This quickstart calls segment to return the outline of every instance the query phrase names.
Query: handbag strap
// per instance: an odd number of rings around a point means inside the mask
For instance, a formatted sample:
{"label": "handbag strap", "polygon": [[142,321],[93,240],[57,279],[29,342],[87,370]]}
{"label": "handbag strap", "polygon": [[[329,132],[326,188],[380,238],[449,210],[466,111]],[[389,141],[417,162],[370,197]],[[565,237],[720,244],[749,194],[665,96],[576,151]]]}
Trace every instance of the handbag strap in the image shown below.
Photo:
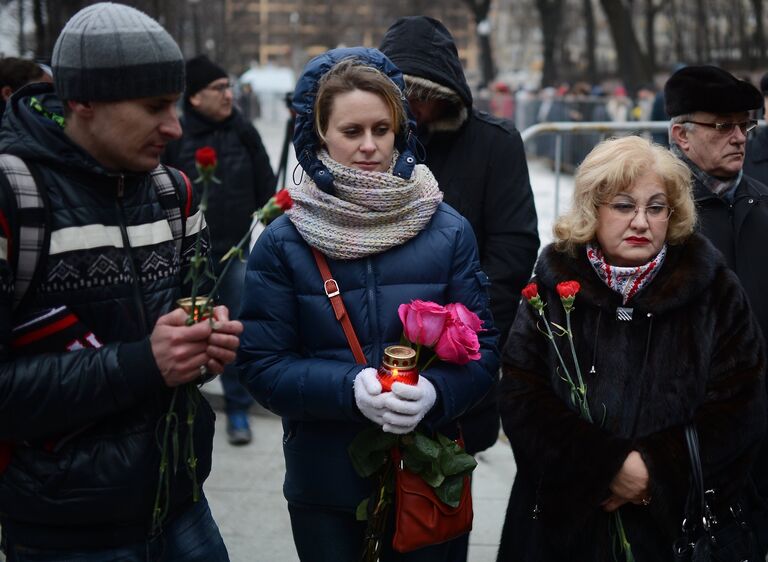
{"label": "handbag strap", "polygon": [[358,364],[367,365],[367,360],[352,325],[340,294],[339,285],[333,277],[325,257],[320,251],[311,246],[312,253],[324,282],[324,291],[329,299],[335,314],[336,318],[340,323],[355,359]]}
{"label": "handbag strap", "polygon": [[[696,517],[704,517],[707,512],[705,501],[705,495],[703,479],[703,472],[700,454],[698,433],[695,424],[687,424],[685,427],[685,436],[689,457],[691,469],[691,480],[688,497],[686,503],[686,516],[690,521],[694,521]],[[698,509],[698,513],[693,513],[693,509]]]}

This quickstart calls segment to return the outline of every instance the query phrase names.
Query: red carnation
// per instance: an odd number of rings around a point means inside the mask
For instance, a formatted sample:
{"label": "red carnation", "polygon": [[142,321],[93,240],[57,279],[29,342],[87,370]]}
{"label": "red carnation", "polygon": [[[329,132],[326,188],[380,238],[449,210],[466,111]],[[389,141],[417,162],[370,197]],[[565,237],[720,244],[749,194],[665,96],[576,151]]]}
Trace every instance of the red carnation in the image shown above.
{"label": "red carnation", "polygon": [[525,299],[529,301],[533,298],[538,296],[538,288],[535,282],[531,282],[522,289],[522,295]]}
{"label": "red carnation", "polygon": [[282,189],[278,191],[274,197],[275,199],[275,204],[283,211],[290,209],[293,205],[293,201],[287,189]]}
{"label": "red carnation", "polygon": [[522,292],[522,296],[527,300],[529,304],[542,314],[545,305],[538,292],[538,288],[536,282],[531,282],[523,288]]}
{"label": "red carnation", "polygon": [[557,292],[560,297],[566,313],[569,313],[572,309],[576,294],[580,291],[580,284],[574,280],[569,280],[557,284],[556,289]]}
{"label": "red carnation", "polygon": [[580,289],[580,283],[574,280],[569,280],[557,284],[556,289],[558,295],[562,298],[570,298],[574,297],[578,293]]}
{"label": "red carnation", "polygon": [[215,149],[209,146],[205,146],[196,150],[195,157],[196,164],[200,167],[206,169],[215,167],[217,163],[217,155]]}

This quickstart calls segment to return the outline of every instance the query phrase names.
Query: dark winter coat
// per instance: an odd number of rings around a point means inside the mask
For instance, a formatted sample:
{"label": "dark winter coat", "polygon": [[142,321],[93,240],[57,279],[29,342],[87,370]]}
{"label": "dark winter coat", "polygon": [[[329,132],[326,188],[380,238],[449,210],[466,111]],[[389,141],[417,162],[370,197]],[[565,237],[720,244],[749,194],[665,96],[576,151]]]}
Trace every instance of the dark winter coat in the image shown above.
{"label": "dark winter coat", "polygon": [[[768,277],[768,246],[765,242],[768,231],[768,186],[745,175],[738,186],[732,203],[715,195],[697,180],[694,185],[694,196],[696,201],[700,232],[709,239],[724,256],[726,264],[736,273],[745,291],[764,338],[768,338],[768,294],[765,281]],[[755,481],[764,500],[768,505],[768,438],[767,436],[754,467]],[[758,528],[763,549],[768,550],[768,507]]]}
{"label": "dark winter coat", "polygon": [[748,140],[746,147],[746,151],[743,169],[745,174],[754,179],[768,186],[768,127],[761,127],[753,137]]}
{"label": "dark winter coat", "polygon": [[[283,418],[286,473],[284,493],[288,501],[308,505],[352,509],[370,493],[370,483],[356,475],[347,451],[352,439],[371,423],[357,410],[352,383],[363,367],[356,362],[323,288],[323,282],[309,247],[286,216],[275,220],[258,239],[249,259],[241,317],[244,327],[238,361],[244,381],[260,404]],[[487,292],[488,279],[480,268],[474,237],[468,222],[449,206],[441,203],[427,227],[413,239],[387,251],[358,260],[328,260],[332,274],[337,281],[348,312],[370,366],[379,366],[385,346],[397,344],[403,329],[397,313],[398,305],[418,299],[441,303],[462,302],[484,320],[489,330],[480,334],[482,358],[463,366],[437,362],[422,373],[435,387],[439,399],[425,419],[425,426],[450,436],[457,435],[454,421],[486,394],[498,370],[497,331],[492,328]]]}
{"label": "dark winter coat", "polygon": [[[592,414],[595,424],[583,421],[570,403],[567,387],[560,377],[552,344],[542,335],[539,314],[523,301],[505,349],[499,399],[503,427],[511,442],[518,468],[512,492],[499,553],[499,561],[610,561],[608,517],[599,504],[609,496],[609,484],[632,449],[640,452],[650,474],[650,506],[627,504],[619,509],[637,562],[671,561],[671,544],[679,532],[688,485],[689,466],[683,433],[685,424],[695,422],[699,432],[706,487],[716,489],[718,512],[732,499],[753,493],[749,472],[766,427],[766,404],[764,384],[765,355],[759,329],[741,285],[718,253],[702,236],[693,235],[685,244],[671,247],[656,278],[624,306],[634,309],[631,321],[618,321],[616,311],[622,299],[596,276],[581,247],[574,259],[548,246],[537,263],[535,278],[549,321],[565,326],[567,321],[554,286],[563,280],[581,282],[570,324]],[[570,351],[564,338],[556,340],[573,373]]]}
{"label": "dark winter coat", "polygon": [[[0,476],[0,525],[19,543],[44,548],[113,547],[143,540],[147,536],[158,478],[159,455],[155,437],[156,424],[167,409],[171,395],[154,361],[149,336],[157,318],[175,306],[194,245],[194,234],[205,223],[199,214],[187,218],[181,264],[169,225],[148,173],[118,174],[107,172],[88,154],[67,138],[58,124],[29,107],[29,96],[36,96],[49,112],[61,114],[61,106],[48,85],[34,84],[14,97],[0,134],[0,152],[18,155],[34,167],[49,196],[51,253],[44,261],[40,285],[24,308],[12,314],[11,301],[15,266],[12,251],[19,239],[15,199],[5,176],[0,174],[0,246],[11,250],[0,254],[0,440],[16,444],[11,463]],[[27,314],[66,305],[105,346],[68,352],[18,356],[11,346],[11,327]],[[201,484],[210,471],[214,415],[204,399],[200,404],[195,425],[195,450],[199,459],[198,480]],[[191,505],[192,485],[183,466],[171,480],[170,518]],[[196,202],[186,200],[186,189],[179,177],[181,206],[196,209]],[[183,417],[187,403],[183,393],[178,410]],[[185,443],[186,432],[182,425],[180,442]]]}
{"label": "dark winter coat", "polygon": [[434,174],[445,196],[444,200],[468,219],[477,237],[481,264],[491,280],[491,306],[495,323],[504,339],[514,319],[522,288],[530,277],[539,247],[536,213],[522,140],[513,123],[474,109],[472,97],[455,45],[448,31],[438,21],[422,16],[401,19],[387,31],[380,48],[401,70],[407,78],[416,77],[424,79],[418,83],[429,90],[431,81],[434,95],[440,97],[439,87],[453,92],[453,96],[444,96],[454,106],[440,122],[419,129],[419,138],[426,151],[426,164]]}
{"label": "dark winter coat", "polygon": [[[422,15],[401,19],[388,30],[380,48],[403,72],[409,81],[416,77],[418,86],[451,104],[451,108],[441,121],[419,129],[419,138],[426,151],[426,163],[437,179],[446,201],[468,219],[477,238],[481,264],[491,281],[491,309],[503,343],[515,316],[522,288],[530,277],[539,247],[537,219],[523,144],[519,133],[511,122],[474,109],[471,91],[467,83],[455,44],[447,29],[438,21]],[[467,450],[473,453],[487,448],[497,440],[499,424],[493,395],[462,419]]]}
{"label": "dark winter coat", "polygon": [[186,101],[182,122],[183,138],[168,144],[163,161],[183,171],[192,179],[198,176],[195,164],[195,150],[205,146],[213,147],[217,152],[218,164],[215,175],[222,182],[213,185],[209,191],[208,208],[205,215],[210,233],[214,259],[218,260],[248,232],[252,221],[252,213],[263,205],[275,192],[276,179],[260,136],[252,124],[245,121],[236,108],[231,116],[220,122],[213,122],[198,112]]}

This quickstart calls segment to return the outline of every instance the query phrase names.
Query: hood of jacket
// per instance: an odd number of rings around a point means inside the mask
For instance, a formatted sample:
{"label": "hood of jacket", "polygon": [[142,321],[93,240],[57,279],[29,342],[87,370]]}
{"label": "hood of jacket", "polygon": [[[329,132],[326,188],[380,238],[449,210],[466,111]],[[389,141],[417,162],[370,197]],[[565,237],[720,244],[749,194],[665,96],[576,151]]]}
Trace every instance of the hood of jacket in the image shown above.
{"label": "hood of jacket", "polygon": [[[642,311],[657,314],[678,308],[693,300],[708,289],[721,269],[728,269],[722,256],[704,236],[695,233],[681,245],[669,245],[667,255],[658,274],[645,289],[636,294],[626,305]],[[546,289],[554,291],[558,283],[569,280],[578,280],[581,284],[579,297],[596,306],[612,310],[622,305],[620,295],[611,289],[597,276],[588,260],[583,246],[578,246],[576,258],[556,250],[552,244],[543,250],[535,269],[536,278]]]}
{"label": "hood of jacket", "polygon": [[64,133],[63,122],[63,105],[55,94],[51,84],[41,83],[32,83],[17,91],[11,98],[0,129],[0,153],[12,153],[22,158],[60,167],[67,167],[99,174],[109,174],[93,157],[73,141]]}
{"label": "hood of jacket", "polygon": [[398,19],[387,31],[382,41],[380,48],[405,75],[409,94],[424,99],[442,99],[450,102],[453,110],[429,127],[433,130],[457,130],[466,120],[473,103],[471,91],[467,83],[455,43],[448,29],[438,20],[425,16],[411,16]]}
{"label": "hood of jacket", "polygon": [[314,129],[314,106],[320,79],[337,63],[345,59],[354,58],[381,71],[395,83],[401,92],[401,99],[406,108],[407,120],[406,127],[395,137],[395,146],[400,153],[393,170],[393,174],[404,179],[409,179],[416,164],[415,149],[415,133],[416,123],[410,112],[405,96],[405,85],[401,72],[389,59],[376,49],[356,47],[333,49],[310,60],[298,80],[293,96],[292,107],[296,114],[293,142],[298,162],[319,188],[328,193],[333,193],[333,176],[329,169],[318,159],[317,152],[321,147],[321,143]]}

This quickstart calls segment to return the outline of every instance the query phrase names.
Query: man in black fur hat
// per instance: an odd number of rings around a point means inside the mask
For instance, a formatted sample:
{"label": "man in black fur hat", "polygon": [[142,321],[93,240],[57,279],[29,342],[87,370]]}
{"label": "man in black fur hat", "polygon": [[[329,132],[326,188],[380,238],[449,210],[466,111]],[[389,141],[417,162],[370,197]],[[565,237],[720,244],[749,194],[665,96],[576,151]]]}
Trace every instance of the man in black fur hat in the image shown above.
{"label": "man in black fur hat", "polygon": [[[690,167],[694,181],[694,193],[701,230],[725,256],[727,262],[739,278],[747,294],[764,336],[768,336],[768,245],[764,242],[768,227],[768,187],[743,173],[747,135],[757,124],[750,113],[763,106],[763,97],[755,87],[714,66],[688,66],[674,73],[665,85],[666,110],[670,117],[670,149]],[[768,548],[768,445],[764,445],[762,454],[755,464],[753,473],[756,486],[753,509],[754,525],[765,554]]]}

